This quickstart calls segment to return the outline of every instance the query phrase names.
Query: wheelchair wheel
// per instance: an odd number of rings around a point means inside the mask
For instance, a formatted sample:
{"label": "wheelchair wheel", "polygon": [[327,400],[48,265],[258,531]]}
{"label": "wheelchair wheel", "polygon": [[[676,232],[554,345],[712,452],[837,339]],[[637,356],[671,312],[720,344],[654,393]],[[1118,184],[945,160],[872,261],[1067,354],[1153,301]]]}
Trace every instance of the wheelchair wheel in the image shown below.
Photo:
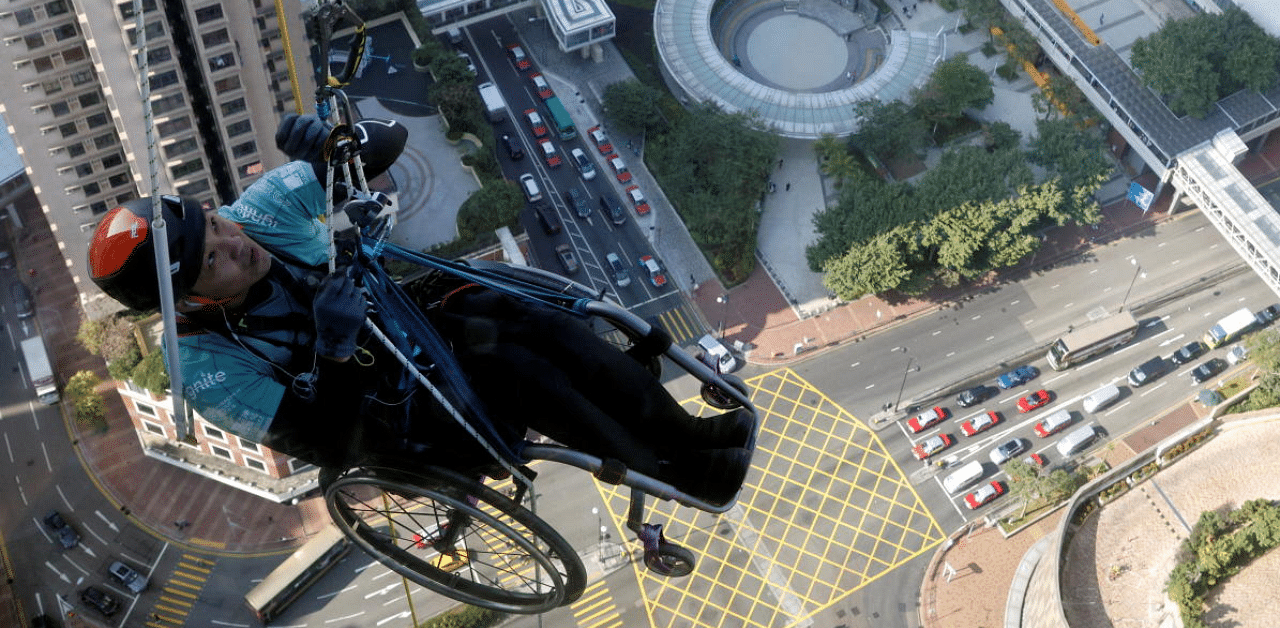
{"label": "wheelchair wheel", "polygon": [[658,575],[669,577],[683,577],[689,575],[695,567],[696,559],[692,552],[682,546],[662,541],[655,552],[646,551],[644,555],[644,561],[648,569]]}
{"label": "wheelchair wheel", "polygon": [[[725,391],[710,383],[703,383],[700,389],[700,393],[703,401],[713,408],[724,410],[731,410],[741,405]],[[721,374],[722,379],[744,396],[749,396],[750,392],[744,381],[735,375]]]}
{"label": "wheelchair wheel", "polygon": [[358,468],[342,474],[327,487],[325,496],[330,515],[348,537],[378,561],[399,574],[438,593],[466,603],[504,612],[531,614],[541,613],[576,600],[585,588],[586,572],[574,549],[545,521],[500,493],[464,475],[434,466],[410,473],[382,468]]}

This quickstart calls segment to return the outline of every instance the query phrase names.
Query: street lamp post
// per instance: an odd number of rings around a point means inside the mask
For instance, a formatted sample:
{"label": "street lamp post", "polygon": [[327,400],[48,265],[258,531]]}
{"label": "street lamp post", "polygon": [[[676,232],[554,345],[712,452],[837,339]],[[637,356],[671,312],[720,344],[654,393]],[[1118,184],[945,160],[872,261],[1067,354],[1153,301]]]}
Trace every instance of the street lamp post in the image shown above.
{"label": "street lamp post", "polygon": [[602,545],[607,540],[610,538],[607,526],[603,525],[603,519],[599,509],[593,506],[592,513],[597,517],[598,539],[598,543]]}
{"label": "street lamp post", "polygon": [[[905,389],[905,384],[913,362],[914,362],[914,356],[909,356],[905,367],[901,384],[893,406],[894,413],[898,411],[901,398]],[[904,354],[909,350],[904,346],[900,348]]]}
{"label": "street lamp post", "polygon": [[1118,311],[1123,311],[1127,303],[1127,300],[1142,270],[1140,265],[1135,258],[1130,258],[1130,262],[1135,266],[1135,273],[1127,290],[1119,310]]}

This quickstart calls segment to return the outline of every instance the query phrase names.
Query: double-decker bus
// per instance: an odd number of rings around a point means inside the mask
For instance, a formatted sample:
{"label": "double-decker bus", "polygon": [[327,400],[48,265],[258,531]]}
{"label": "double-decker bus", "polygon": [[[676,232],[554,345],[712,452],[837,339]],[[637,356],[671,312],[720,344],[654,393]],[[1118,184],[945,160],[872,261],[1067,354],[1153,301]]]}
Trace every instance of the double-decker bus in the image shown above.
{"label": "double-decker bus", "polygon": [[245,596],[246,605],[264,625],[275,618],[350,551],[350,543],[337,526],[330,524],[290,556]]}
{"label": "double-decker bus", "polygon": [[560,100],[556,95],[544,101],[549,114],[561,140],[568,140],[576,137],[577,132],[573,122],[567,111]]}
{"label": "double-decker bus", "polygon": [[1048,363],[1055,370],[1064,370],[1075,364],[1086,360],[1094,356],[1128,343],[1136,336],[1138,329],[1137,321],[1129,311],[1123,311],[1078,329],[1074,329],[1051,344],[1047,356]]}

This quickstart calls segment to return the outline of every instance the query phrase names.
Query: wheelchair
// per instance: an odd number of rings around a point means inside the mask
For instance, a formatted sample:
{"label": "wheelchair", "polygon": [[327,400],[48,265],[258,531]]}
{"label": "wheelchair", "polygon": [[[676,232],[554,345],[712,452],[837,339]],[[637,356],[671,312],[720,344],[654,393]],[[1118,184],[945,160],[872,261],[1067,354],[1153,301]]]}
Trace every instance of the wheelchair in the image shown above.
{"label": "wheelchair", "polygon": [[[464,383],[451,382],[448,349],[434,337],[429,323],[377,259],[396,259],[469,283],[580,314],[614,345],[658,374],[661,356],[700,380],[703,402],[718,409],[744,408],[757,418],[743,381],[721,374],[676,346],[662,330],[603,298],[603,293],[546,271],[491,262],[454,262],[415,252],[385,242],[386,231],[362,241],[358,261],[372,306],[366,325],[398,357],[415,385],[425,387],[448,412],[491,455],[492,461],[466,471],[390,457],[372,464],[322,472],[322,488],[329,515],[352,542],[394,572],[437,593],[465,603],[509,613],[537,614],[575,601],[586,587],[586,570],[576,551],[553,527],[537,515],[531,462],[548,461],[583,469],[604,482],[631,488],[626,525],[643,545],[643,562],[652,573],[672,577],[689,575],[696,563],[692,552],[665,539],[660,526],[644,522],[646,499],[650,496],[712,513],[726,512],[734,503],[713,504],[657,479],[625,468],[619,463],[553,443],[503,439],[483,417],[474,416],[475,399],[468,401]],[[511,489],[499,491],[494,483],[510,478]],[[754,449],[755,429],[747,447]]]}

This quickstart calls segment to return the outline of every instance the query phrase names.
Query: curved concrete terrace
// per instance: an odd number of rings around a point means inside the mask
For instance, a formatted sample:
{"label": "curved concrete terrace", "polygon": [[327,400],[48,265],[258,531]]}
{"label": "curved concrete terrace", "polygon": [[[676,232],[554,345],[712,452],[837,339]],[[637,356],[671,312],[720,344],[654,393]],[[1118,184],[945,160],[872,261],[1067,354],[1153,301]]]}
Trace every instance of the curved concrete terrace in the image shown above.
{"label": "curved concrete terrace", "polygon": [[827,134],[842,136],[856,132],[859,123],[852,113],[852,104],[873,98],[886,102],[907,98],[911,89],[926,82],[942,51],[939,36],[902,30],[891,30],[886,58],[877,70],[865,79],[845,89],[819,93],[798,93],[760,84],[742,74],[721,54],[711,29],[711,13],[715,0],[659,0],[654,11],[654,31],[665,77],[689,98],[715,104],[727,113],[755,112],[770,129],[782,136],[811,139]]}

